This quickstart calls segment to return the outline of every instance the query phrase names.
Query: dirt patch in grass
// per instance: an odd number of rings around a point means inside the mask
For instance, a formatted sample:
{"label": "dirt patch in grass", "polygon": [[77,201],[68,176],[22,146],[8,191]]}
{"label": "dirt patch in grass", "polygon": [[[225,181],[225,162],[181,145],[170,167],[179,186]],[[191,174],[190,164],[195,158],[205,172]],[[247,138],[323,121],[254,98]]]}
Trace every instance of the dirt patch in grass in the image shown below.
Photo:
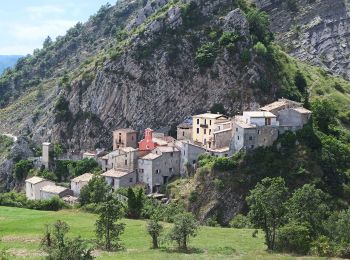
{"label": "dirt patch in grass", "polygon": [[40,238],[39,237],[19,236],[8,235],[1,238],[2,242],[14,242],[31,243],[35,243],[40,242]]}
{"label": "dirt patch in grass", "polygon": [[47,254],[41,251],[36,251],[24,249],[10,249],[6,251],[9,254],[16,257],[35,257],[44,256]]}

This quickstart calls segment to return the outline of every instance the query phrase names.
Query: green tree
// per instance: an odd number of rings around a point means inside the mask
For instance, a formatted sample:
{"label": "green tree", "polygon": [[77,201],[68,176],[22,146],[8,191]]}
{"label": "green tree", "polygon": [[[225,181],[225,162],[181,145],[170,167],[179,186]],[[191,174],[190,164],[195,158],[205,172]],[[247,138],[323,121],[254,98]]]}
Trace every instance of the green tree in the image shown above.
{"label": "green tree", "polygon": [[330,132],[330,126],[334,125],[336,122],[336,117],[338,112],[335,105],[332,102],[325,99],[315,99],[317,100],[313,101],[311,105],[313,113],[313,120],[318,129],[323,132],[327,134],[331,133]]}
{"label": "green tree", "polygon": [[259,41],[265,44],[269,43],[272,39],[272,35],[269,29],[269,24],[270,26],[268,14],[264,12],[262,12],[256,9],[253,9],[248,12],[247,17],[249,24],[250,28],[250,32],[256,37],[255,42]]}
{"label": "green tree", "polygon": [[43,48],[47,48],[51,46],[53,42],[52,41],[51,37],[50,36],[46,36],[48,37],[44,40],[43,44]]}
{"label": "green tree", "polygon": [[54,156],[57,160],[63,153],[63,149],[62,146],[58,143],[55,143],[54,146],[54,150],[53,148],[54,152]]}
{"label": "green tree", "polygon": [[226,111],[222,103],[216,103],[210,108],[210,112],[215,114],[219,113],[220,114],[226,115]]}
{"label": "green tree", "polygon": [[127,198],[128,196],[128,212],[127,212],[129,217],[132,218],[136,219],[140,218],[142,212],[144,197],[144,192],[142,188],[137,190],[136,195],[135,192],[130,186],[128,189]]}
{"label": "green tree", "polygon": [[148,221],[147,230],[148,234],[151,236],[152,240],[152,245],[153,249],[155,249],[159,247],[159,238],[163,230],[163,226],[161,224],[159,220],[159,217],[155,216],[152,216],[149,222]]}
{"label": "green tree", "polygon": [[345,210],[338,212],[333,213],[327,221],[325,225],[329,236],[332,240],[337,242],[339,244],[345,243],[346,244],[350,244],[350,208],[346,209],[348,210]]}
{"label": "green tree", "polygon": [[94,258],[90,255],[92,250],[88,245],[87,242],[79,237],[73,238],[71,239],[66,237],[66,236],[70,229],[67,223],[59,220],[52,225],[46,225],[45,232],[41,241],[41,247],[48,255],[48,259],[69,260],[89,260]]}
{"label": "green tree", "polygon": [[110,186],[108,185],[104,179],[99,176],[94,176],[88,183],[88,184],[81,189],[79,200],[81,205],[87,205],[85,204],[95,203],[97,204],[105,201],[110,190]]}
{"label": "green tree", "polygon": [[284,216],[286,212],[285,203],[287,196],[287,190],[284,179],[280,177],[275,178],[266,178],[256,185],[254,189],[250,191],[250,195],[246,198],[249,208],[249,213],[248,215],[252,223],[258,228],[262,228],[265,233],[265,238],[268,249],[273,250],[275,249],[276,232],[279,227],[283,225],[285,221]]}
{"label": "green tree", "polygon": [[307,223],[310,227],[310,233],[314,238],[322,233],[322,222],[328,217],[329,211],[329,207],[327,204],[327,196],[322,190],[318,189],[313,185],[306,184],[301,188],[296,190],[288,200],[286,203],[286,206],[288,210],[287,217],[290,221],[297,223]]}
{"label": "green tree", "polygon": [[77,161],[74,165],[71,165],[70,169],[72,173],[73,176],[79,176],[85,173],[92,172],[96,172],[100,170],[102,170],[101,169],[96,161],[97,160],[95,160],[91,158],[85,158],[82,160]]}
{"label": "green tree", "polygon": [[17,180],[22,180],[26,178],[29,172],[33,167],[33,163],[31,161],[27,160],[21,160],[15,164],[13,172]]}
{"label": "green tree", "polygon": [[105,202],[101,203],[97,211],[98,215],[99,215],[95,225],[96,227],[96,236],[98,240],[98,244],[103,248],[108,251],[117,250],[121,248],[120,241],[120,236],[124,231],[125,227],[125,223],[117,223],[123,216],[123,207],[121,203],[115,198],[111,195],[109,195]]}
{"label": "green tree", "polygon": [[298,70],[295,75],[294,80],[295,85],[302,94],[304,94],[306,92],[307,88],[307,83],[305,78],[303,74]]}
{"label": "green tree", "polygon": [[216,58],[218,49],[215,43],[213,43],[209,42],[211,43],[206,43],[201,46],[197,51],[196,55],[195,60],[198,65],[198,66],[202,68],[211,66],[214,62]]}
{"label": "green tree", "polygon": [[199,225],[191,213],[185,213],[175,216],[173,229],[171,231],[170,236],[171,240],[176,241],[180,250],[187,250],[188,248],[188,241],[190,237],[194,237],[197,235],[197,231],[199,227]]}

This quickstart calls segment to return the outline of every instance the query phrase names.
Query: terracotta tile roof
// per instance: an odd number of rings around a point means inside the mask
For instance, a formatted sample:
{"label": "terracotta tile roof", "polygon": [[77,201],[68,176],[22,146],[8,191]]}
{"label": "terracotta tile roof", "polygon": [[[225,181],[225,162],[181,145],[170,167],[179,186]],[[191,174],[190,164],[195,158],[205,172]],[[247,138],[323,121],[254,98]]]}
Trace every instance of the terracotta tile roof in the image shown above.
{"label": "terracotta tile roof", "polygon": [[113,132],[117,132],[132,133],[136,133],[138,132],[130,128],[126,128],[122,129],[118,129]]}
{"label": "terracotta tile roof", "polygon": [[273,113],[265,111],[244,111],[243,114],[243,116],[247,116],[253,118],[276,118],[276,114],[275,116]]}
{"label": "terracotta tile roof", "polygon": [[160,157],[161,156],[160,154],[150,153],[146,155],[140,158],[140,159],[147,160],[154,160]]}
{"label": "terracotta tile roof", "polygon": [[283,109],[287,108],[291,106],[301,106],[301,103],[296,102],[291,100],[285,99],[282,98],[277,101],[274,102],[266,105],[260,108],[260,110],[267,111],[271,111],[277,109]]}
{"label": "terracotta tile roof", "polygon": [[68,188],[60,186],[52,185],[47,185],[43,187],[39,190],[41,191],[49,193],[58,194],[59,194],[64,191],[69,190]]}
{"label": "terracotta tile roof", "polygon": [[133,173],[133,171],[129,171],[120,169],[112,169],[100,175],[106,177],[108,177],[119,178],[127,175]]}
{"label": "terracotta tile roof", "polygon": [[93,177],[93,174],[89,173],[85,173],[85,174],[79,176],[71,180],[71,181],[76,182],[86,182],[90,181]]}
{"label": "terracotta tile roof", "polygon": [[302,114],[312,114],[312,111],[309,110],[303,107],[297,107],[299,108],[294,108],[292,109]]}
{"label": "terracotta tile roof", "polygon": [[33,184],[36,184],[44,181],[48,181],[45,179],[37,176],[33,176],[35,177],[32,177],[26,180],[26,182]]}

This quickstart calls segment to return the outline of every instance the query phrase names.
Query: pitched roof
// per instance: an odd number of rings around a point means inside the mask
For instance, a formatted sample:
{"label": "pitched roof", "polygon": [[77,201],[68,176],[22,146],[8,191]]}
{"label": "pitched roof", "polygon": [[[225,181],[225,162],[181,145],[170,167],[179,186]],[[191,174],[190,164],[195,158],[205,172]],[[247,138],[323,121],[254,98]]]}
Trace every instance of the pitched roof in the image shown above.
{"label": "pitched roof", "polygon": [[129,171],[120,169],[112,169],[105,172],[106,173],[101,174],[101,176],[108,177],[119,178],[127,175],[133,173],[133,171]]}
{"label": "pitched roof", "polygon": [[47,185],[43,187],[39,190],[41,191],[49,193],[58,194],[59,194],[64,191],[69,190],[68,188],[60,186],[52,185]]}
{"label": "pitched roof", "polygon": [[243,114],[243,116],[247,116],[253,118],[276,118],[276,114],[275,116],[273,113],[265,111],[244,111]]}
{"label": "pitched roof", "polygon": [[131,147],[122,147],[118,149],[124,152],[132,152],[137,150]]}
{"label": "pitched roof", "polygon": [[260,110],[267,111],[271,111],[277,109],[283,109],[287,108],[292,105],[293,106],[301,106],[301,103],[296,102],[291,100],[285,99],[282,98],[277,101],[274,102],[266,105],[260,108]]}
{"label": "pitched roof", "polygon": [[33,176],[35,177],[32,177],[28,179],[26,179],[26,182],[33,184],[36,184],[44,181],[48,181],[45,179],[37,176]]}
{"label": "pitched roof", "polygon": [[202,118],[215,119],[222,117],[226,117],[225,118],[227,117],[222,114],[221,114],[205,113],[203,114],[195,115],[192,117],[198,117]]}
{"label": "pitched roof", "polygon": [[242,118],[238,117],[235,117],[234,123],[240,127],[246,129],[252,128],[250,129],[256,128],[256,126],[245,122],[240,119]]}
{"label": "pitched roof", "polygon": [[168,142],[160,138],[154,138],[153,136],[152,141],[158,144],[159,145],[167,145],[168,143]]}
{"label": "pitched roof", "polygon": [[160,154],[150,153],[146,155],[140,158],[140,159],[147,160],[154,160],[160,157],[161,156]]}
{"label": "pitched roof", "polygon": [[117,132],[132,133],[136,133],[138,132],[130,128],[126,128],[122,129],[118,129],[113,132]]}
{"label": "pitched roof", "polygon": [[299,108],[294,108],[292,109],[302,114],[312,114],[312,111],[309,110],[303,107],[297,107]]}
{"label": "pitched roof", "polygon": [[192,129],[192,124],[184,123],[182,123],[178,125],[177,128],[186,129]]}
{"label": "pitched roof", "polygon": [[79,176],[71,180],[71,181],[76,182],[86,182],[90,181],[93,177],[93,174],[89,173],[85,173],[85,174]]}
{"label": "pitched roof", "polygon": [[173,152],[177,152],[179,151],[176,147],[172,146],[159,146],[154,149],[158,149],[160,152],[165,153]]}

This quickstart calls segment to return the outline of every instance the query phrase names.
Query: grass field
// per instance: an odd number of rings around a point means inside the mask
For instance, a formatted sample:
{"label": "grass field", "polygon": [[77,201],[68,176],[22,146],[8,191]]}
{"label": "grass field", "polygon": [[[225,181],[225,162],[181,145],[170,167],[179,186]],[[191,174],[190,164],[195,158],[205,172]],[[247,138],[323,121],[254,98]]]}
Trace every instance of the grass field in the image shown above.
{"label": "grass field", "polygon": [[[146,221],[132,220],[125,219],[126,229],[122,237],[122,240],[125,250],[113,253],[102,252],[96,251],[98,259],[204,259],[298,259],[302,257],[278,254],[271,254],[266,251],[262,232],[259,232],[257,239],[252,237],[252,230],[241,230],[226,228],[221,228],[201,227],[198,237],[191,239],[190,245],[193,249],[188,254],[177,252],[172,244],[167,244],[158,250],[154,250],[150,249],[150,239],[146,232]],[[0,249],[6,249],[12,255],[11,259],[44,259],[43,255],[39,249],[40,237],[44,230],[44,224],[48,223],[52,223],[58,220],[64,220],[70,225],[71,229],[69,233],[72,236],[81,236],[88,239],[94,238],[94,225],[96,217],[95,215],[75,210],[67,210],[56,212],[39,211],[24,209],[4,207],[0,207]],[[321,258],[304,257],[308,259],[319,259]],[[170,228],[170,224],[166,224],[166,229]]]}

